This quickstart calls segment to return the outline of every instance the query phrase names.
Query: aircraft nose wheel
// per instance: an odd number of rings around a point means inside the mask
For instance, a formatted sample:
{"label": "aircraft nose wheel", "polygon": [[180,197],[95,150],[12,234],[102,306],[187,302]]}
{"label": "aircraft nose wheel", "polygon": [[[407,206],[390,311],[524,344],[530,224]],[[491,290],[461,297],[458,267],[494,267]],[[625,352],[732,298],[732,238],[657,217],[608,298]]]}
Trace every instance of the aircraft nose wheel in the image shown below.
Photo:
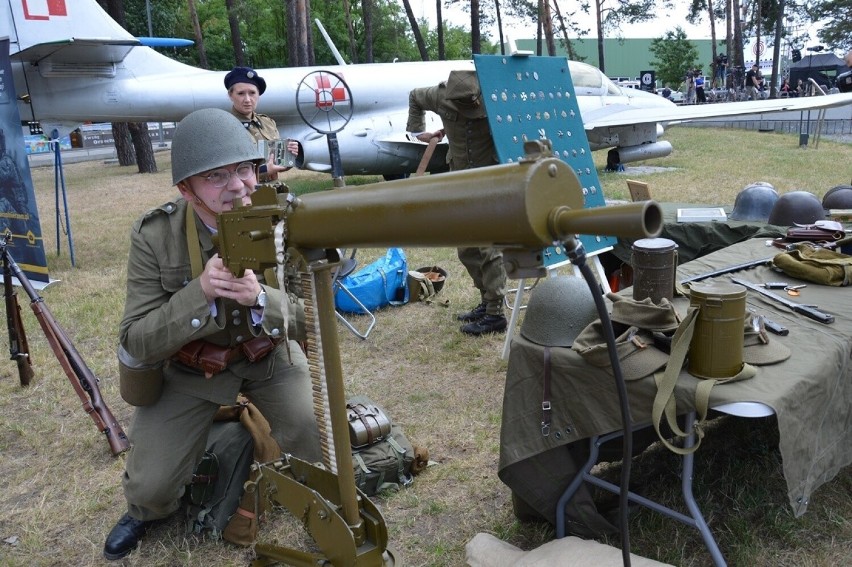
{"label": "aircraft nose wheel", "polygon": [[328,71],[320,70],[307,74],[300,82],[296,91],[296,108],[303,121],[309,126],[321,134],[325,134],[327,138],[332,169],[332,175],[336,182],[342,179],[343,172],[336,133],[342,130],[349,122],[353,113],[352,92],[342,77]]}

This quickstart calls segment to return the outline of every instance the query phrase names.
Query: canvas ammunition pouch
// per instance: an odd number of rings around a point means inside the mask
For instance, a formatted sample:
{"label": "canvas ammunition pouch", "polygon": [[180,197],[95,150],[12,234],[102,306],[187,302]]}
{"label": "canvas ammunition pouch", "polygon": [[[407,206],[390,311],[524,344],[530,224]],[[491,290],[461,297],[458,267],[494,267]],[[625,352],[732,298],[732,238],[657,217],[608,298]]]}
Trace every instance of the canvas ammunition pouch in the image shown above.
{"label": "canvas ammunition pouch", "polygon": [[129,404],[135,406],[146,406],[155,403],[160,397],[163,385],[163,362],[159,361],[153,364],[144,364],[132,357],[120,344],[118,350],[120,389],[121,397]]}
{"label": "canvas ammunition pouch", "polygon": [[792,250],[776,255],[773,259],[773,264],[790,276],[803,280],[825,285],[836,286],[848,286],[852,281],[852,256],[806,243],[801,243],[794,246]]}
{"label": "canvas ammunition pouch", "polygon": [[430,279],[426,277],[426,274],[415,270],[408,271],[408,285],[410,298],[423,302],[429,301],[436,294],[433,283]]}
{"label": "canvas ammunition pouch", "polygon": [[245,359],[251,362],[255,362],[262,359],[274,350],[281,340],[262,335],[249,340],[234,347],[221,346],[209,342],[203,339],[198,339],[184,345],[172,358],[177,362],[204,372],[209,377],[226,369],[230,363]]}
{"label": "canvas ammunition pouch", "polygon": [[392,423],[382,408],[365,396],[356,396],[347,401],[347,412],[349,420],[350,439],[352,440],[352,459],[356,486],[369,497],[385,490],[397,490],[410,485],[413,481],[413,476],[425,469],[428,464],[428,452],[425,448],[413,446],[398,425]]}

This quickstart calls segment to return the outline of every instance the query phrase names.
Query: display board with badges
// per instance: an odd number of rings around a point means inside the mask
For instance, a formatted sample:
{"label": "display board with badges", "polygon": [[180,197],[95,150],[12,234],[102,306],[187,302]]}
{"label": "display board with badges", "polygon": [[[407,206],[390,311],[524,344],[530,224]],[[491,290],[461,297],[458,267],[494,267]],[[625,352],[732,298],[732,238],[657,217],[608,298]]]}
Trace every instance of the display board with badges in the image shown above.
{"label": "display board with badges", "polygon": [[[515,163],[523,157],[525,140],[549,139],[555,156],[561,159],[571,167],[577,176],[582,190],[585,208],[605,206],[604,197],[585,132],[567,61],[564,57],[495,56],[475,55],[474,61],[497,154],[501,163]],[[607,251],[615,245],[616,239],[610,236],[578,235],[587,253],[591,255]],[[544,265],[551,268],[569,261],[561,245],[544,249]]]}

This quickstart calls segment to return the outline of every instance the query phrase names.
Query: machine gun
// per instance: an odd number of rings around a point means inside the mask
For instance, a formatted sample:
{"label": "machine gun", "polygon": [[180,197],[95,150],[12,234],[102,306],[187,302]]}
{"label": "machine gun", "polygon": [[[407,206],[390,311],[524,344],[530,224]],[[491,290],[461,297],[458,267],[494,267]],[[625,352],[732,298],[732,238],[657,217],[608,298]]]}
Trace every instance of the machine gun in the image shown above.
{"label": "machine gun", "polygon": [[391,566],[397,561],[388,546],[386,526],[379,510],[356,489],[349,445],[343,378],[334,308],[332,272],[340,260],[337,248],[406,246],[417,247],[496,246],[502,248],[508,277],[517,278],[544,275],[543,248],[564,243],[570,257],[584,257],[577,234],[604,234],[632,238],[656,236],[662,228],[662,209],[652,201],[584,210],[583,190],[570,165],[553,157],[547,142],[526,142],[526,157],[517,163],[340,189],[296,197],[280,186],[263,185],[252,195],[252,205],[237,207],[218,216],[218,248],[224,264],[238,277],[248,268],[257,271],[278,266],[290,254],[299,254],[308,266],[302,285],[305,298],[308,345],[307,352],[314,391],[314,408],[321,434],[324,467],[317,467],[292,457],[260,465],[259,482],[246,488],[271,497],[303,521],[322,553],[309,553],[258,542],[256,567],[282,561],[292,565]]}
{"label": "machine gun", "polygon": [[[15,295],[11,293],[12,277],[14,275],[31,300],[31,307],[52,349],[83,405],[84,409],[95,423],[99,431],[103,432],[106,436],[113,455],[118,455],[130,448],[130,443],[124,431],[103,400],[98,384],[98,380],[76,349],[64,330],[56,321],[46,304],[11,255],[8,246],[12,234],[8,232],[0,236],[0,258],[3,264],[4,282],[6,297],[7,319],[10,335],[10,350],[13,356],[18,362],[20,373],[22,361],[30,363],[23,325],[21,320]],[[17,323],[9,321],[12,316],[17,316]],[[20,380],[24,385],[24,374]],[[10,294],[14,301],[10,303]],[[15,342],[15,348],[11,346]]]}

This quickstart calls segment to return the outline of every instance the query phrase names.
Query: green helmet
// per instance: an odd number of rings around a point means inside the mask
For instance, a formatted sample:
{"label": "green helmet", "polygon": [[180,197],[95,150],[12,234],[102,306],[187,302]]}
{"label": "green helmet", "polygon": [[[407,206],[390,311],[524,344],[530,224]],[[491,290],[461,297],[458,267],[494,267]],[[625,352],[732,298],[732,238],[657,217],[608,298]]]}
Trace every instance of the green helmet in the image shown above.
{"label": "green helmet", "polygon": [[819,198],[812,193],[802,190],[798,190],[781,195],[772,207],[768,220],[768,224],[780,226],[791,226],[795,224],[812,224],[818,220],[825,220],[825,212]]}
{"label": "green helmet", "polygon": [[193,175],[230,164],[249,161],[261,164],[264,160],[253,137],[233,114],[220,109],[209,108],[194,111],[179,122],[173,134],[171,150],[173,181],[175,185]]}
{"label": "green helmet", "polygon": [[570,347],[582,330],[598,317],[593,297],[584,279],[571,276],[560,276],[542,279],[531,292],[523,322],[520,329],[520,334],[529,341],[545,346]]}

